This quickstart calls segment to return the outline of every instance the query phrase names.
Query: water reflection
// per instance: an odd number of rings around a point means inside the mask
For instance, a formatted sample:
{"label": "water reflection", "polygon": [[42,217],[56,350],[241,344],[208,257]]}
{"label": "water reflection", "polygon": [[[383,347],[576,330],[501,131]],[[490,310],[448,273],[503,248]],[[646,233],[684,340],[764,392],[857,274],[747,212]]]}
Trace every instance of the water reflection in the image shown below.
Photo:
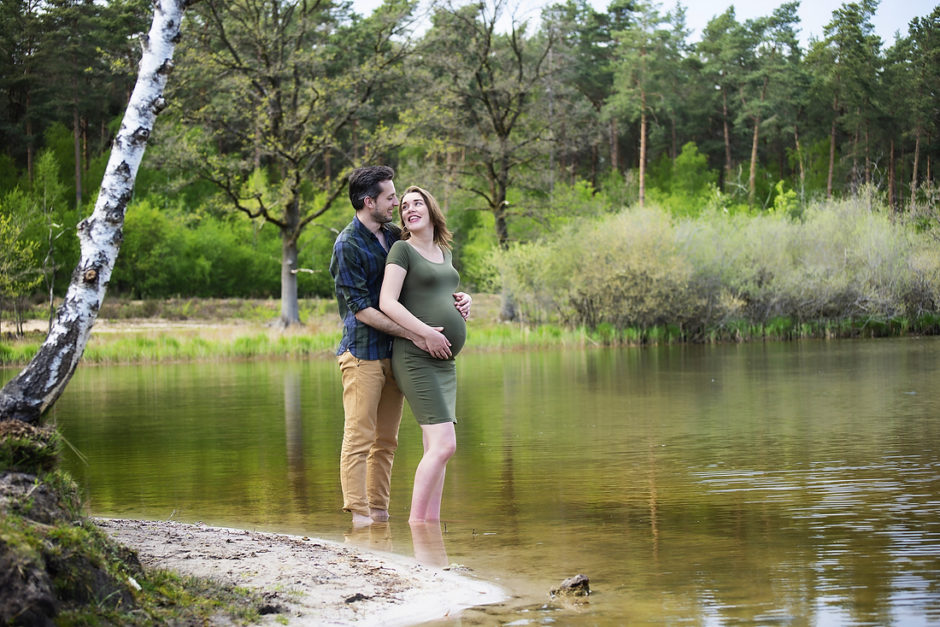
{"label": "water reflection", "polygon": [[421,564],[433,567],[443,567],[449,564],[445,547],[441,525],[435,522],[415,522],[410,525],[415,558]]}
{"label": "water reflection", "polygon": [[373,524],[364,526],[350,526],[343,536],[346,543],[371,551],[379,551],[389,553],[395,552],[395,546],[393,542],[392,523],[386,522],[374,522]]}
{"label": "water reflection", "polygon": [[299,369],[284,369],[284,412],[287,468],[288,466],[287,479],[291,493],[295,501],[303,503],[308,501],[306,490],[304,455],[303,419],[301,396],[301,374]]}
{"label": "water reflection", "polygon": [[[567,624],[756,623],[920,625],[940,622],[940,395],[935,390],[940,368],[939,339],[902,340],[462,355],[461,359],[457,456],[449,463],[442,526],[414,530],[407,522],[412,476],[421,455],[420,430],[406,409],[394,472],[390,522],[352,531],[341,509],[337,464],[343,428],[340,386],[336,363],[324,361],[79,369],[54,415],[67,438],[89,458],[87,463],[67,461],[98,514],[186,520],[320,536],[411,556],[435,565],[457,562],[510,587],[515,601],[476,612],[480,621],[557,621]],[[547,590],[579,571],[590,576],[595,595],[577,609],[549,603]]]}

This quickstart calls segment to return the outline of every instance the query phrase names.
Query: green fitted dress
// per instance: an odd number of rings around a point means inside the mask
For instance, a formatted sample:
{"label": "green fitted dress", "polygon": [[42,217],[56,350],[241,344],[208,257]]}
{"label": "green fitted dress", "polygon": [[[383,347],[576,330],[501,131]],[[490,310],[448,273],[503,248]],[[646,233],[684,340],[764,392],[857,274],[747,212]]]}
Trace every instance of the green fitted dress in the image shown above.
{"label": "green fitted dress", "polygon": [[[452,354],[456,356],[463,346],[466,338],[466,323],[456,307],[453,295],[459,283],[459,274],[453,266],[451,252],[445,249],[443,263],[436,263],[427,259],[405,241],[397,241],[390,249],[386,263],[404,267],[406,273],[399,300],[411,313],[430,326],[443,327],[443,333],[450,342]],[[456,367],[454,358],[441,360],[416,347],[410,340],[395,337],[392,355],[392,369],[397,382],[419,424],[432,424],[455,422],[456,386]]]}

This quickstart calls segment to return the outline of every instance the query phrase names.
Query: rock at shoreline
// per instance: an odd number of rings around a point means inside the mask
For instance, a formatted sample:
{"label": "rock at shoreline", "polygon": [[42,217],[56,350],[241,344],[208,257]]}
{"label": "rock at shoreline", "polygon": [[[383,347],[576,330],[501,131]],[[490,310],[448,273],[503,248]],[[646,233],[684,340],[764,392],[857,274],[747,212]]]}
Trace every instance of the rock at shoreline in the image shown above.
{"label": "rock at shoreline", "polygon": [[559,596],[586,596],[590,595],[589,578],[582,574],[578,574],[566,579],[557,587],[552,589],[550,593],[552,597]]}

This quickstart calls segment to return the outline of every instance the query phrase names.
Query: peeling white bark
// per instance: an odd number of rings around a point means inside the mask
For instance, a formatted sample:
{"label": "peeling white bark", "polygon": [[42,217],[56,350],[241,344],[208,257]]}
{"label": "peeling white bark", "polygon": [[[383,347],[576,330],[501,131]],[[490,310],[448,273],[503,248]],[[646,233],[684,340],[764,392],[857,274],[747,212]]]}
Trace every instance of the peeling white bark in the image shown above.
{"label": "peeling white bark", "polygon": [[154,17],[149,34],[142,41],[142,54],[137,82],[128,104],[120,130],[115,140],[93,214],[77,225],[82,255],[73,273],[69,289],[46,339],[33,360],[0,391],[0,419],[15,419],[37,424],[45,411],[58,399],[74,372],[83,353],[99,310],[121,245],[125,211],[131,196],[137,172],[157,116],[166,105],[163,94],[168,75],[172,69],[172,55],[180,34],[180,25],[185,7],[191,3],[184,0],[154,0]]}

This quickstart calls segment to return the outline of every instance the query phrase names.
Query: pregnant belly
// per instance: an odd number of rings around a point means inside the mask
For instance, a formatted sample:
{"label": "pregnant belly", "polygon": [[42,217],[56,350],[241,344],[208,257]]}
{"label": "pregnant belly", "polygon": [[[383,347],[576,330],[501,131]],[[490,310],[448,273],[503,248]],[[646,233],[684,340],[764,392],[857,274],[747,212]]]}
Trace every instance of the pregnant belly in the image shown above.
{"label": "pregnant belly", "polygon": [[[416,316],[431,327],[443,327],[443,333],[450,343],[451,353],[455,356],[463,348],[466,338],[466,324],[462,316],[451,303],[449,311],[445,308],[439,308],[435,311],[436,315],[418,315]],[[414,354],[424,353],[408,340],[405,350]],[[399,350],[399,346],[406,343],[396,341],[395,350]]]}
{"label": "pregnant belly", "polygon": [[451,344],[451,352],[455,357],[463,347],[466,340],[466,324],[463,318],[455,308],[453,315],[448,315],[438,323],[431,326],[444,326],[443,333]]}

